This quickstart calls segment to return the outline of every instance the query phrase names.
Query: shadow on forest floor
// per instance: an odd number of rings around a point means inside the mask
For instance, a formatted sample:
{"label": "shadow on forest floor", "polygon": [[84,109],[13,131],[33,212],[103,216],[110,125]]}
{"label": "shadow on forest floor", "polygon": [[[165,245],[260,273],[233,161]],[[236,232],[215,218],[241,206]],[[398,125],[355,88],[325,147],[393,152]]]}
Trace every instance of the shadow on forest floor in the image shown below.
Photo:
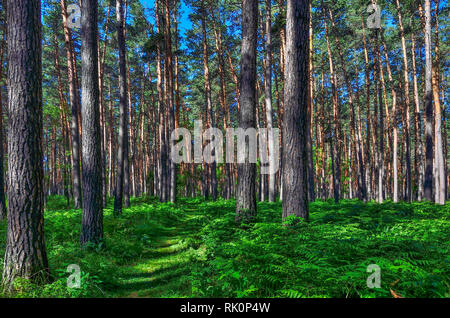
{"label": "shadow on forest floor", "polygon": [[[406,297],[448,297],[450,293],[449,281],[450,201],[444,207],[425,202],[397,203],[387,201],[382,204],[372,202],[364,203],[357,200],[343,200],[336,204],[331,200],[310,203],[310,218],[308,222],[300,222],[292,227],[282,226],[282,202],[259,202],[255,224],[243,227],[235,224],[235,201],[219,199],[216,203],[199,198],[193,199],[180,198],[176,204],[161,203],[155,198],[135,198],[120,217],[113,217],[113,201],[109,201],[104,211],[104,247],[92,250],[80,248],[81,210],[67,209],[65,197],[48,197],[45,215],[45,235],[50,268],[54,280],[46,286],[24,285],[17,297],[150,297],[154,298],[187,297],[391,297],[390,289],[395,283],[395,291]],[[377,264],[383,268],[382,289],[367,290],[367,264]],[[78,264],[82,272],[83,288],[78,290],[66,288],[68,264]],[[6,221],[0,224],[0,236],[6,238]],[[0,271],[2,265],[5,245],[0,243]]]}

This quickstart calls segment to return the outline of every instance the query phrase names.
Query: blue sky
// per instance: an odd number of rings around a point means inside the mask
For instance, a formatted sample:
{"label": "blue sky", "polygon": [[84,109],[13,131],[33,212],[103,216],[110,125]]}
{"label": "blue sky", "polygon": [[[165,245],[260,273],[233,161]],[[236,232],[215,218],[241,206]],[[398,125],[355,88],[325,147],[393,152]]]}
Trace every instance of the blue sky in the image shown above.
{"label": "blue sky", "polygon": [[[184,2],[185,1],[181,1],[181,11],[180,9],[181,16],[178,22],[179,22],[179,31],[182,37],[183,36],[185,35],[186,31],[190,29],[192,24],[191,23],[189,19],[189,15],[192,11],[189,7],[188,8]],[[149,9],[154,9],[154,0],[140,0],[140,1],[144,7],[144,8]],[[147,17],[149,21],[154,21],[154,17],[153,16],[149,16]],[[148,11],[146,10],[146,14],[148,15]]]}

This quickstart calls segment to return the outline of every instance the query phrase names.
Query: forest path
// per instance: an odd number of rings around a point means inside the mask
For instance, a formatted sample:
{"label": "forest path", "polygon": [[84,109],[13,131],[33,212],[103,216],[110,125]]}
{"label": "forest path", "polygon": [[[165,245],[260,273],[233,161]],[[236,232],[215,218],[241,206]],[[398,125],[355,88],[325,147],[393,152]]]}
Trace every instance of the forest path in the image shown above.
{"label": "forest path", "polygon": [[111,296],[118,297],[136,298],[147,297],[153,298],[188,297],[191,295],[191,286],[188,277],[190,270],[190,256],[193,250],[189,246],[187,239],[198,233],[202,225],[198,220],[202,218],[202,213],[198,210],[198,206],[183,206],[183,219],[176,222],[169,222],[165,232],[151,243],[152,247],[147,253],[137,260],[129,264],[124,265],[119,268],[120,285]]}

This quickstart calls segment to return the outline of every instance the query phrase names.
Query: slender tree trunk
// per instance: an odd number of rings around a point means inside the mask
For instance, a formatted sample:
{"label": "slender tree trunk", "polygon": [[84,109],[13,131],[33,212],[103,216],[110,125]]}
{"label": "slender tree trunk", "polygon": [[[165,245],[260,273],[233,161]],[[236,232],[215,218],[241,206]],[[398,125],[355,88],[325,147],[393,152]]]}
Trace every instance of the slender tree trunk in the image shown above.
{"label": "slender tree trunk", "polygon": [[398,124],[397,101],[397,95],[395,90],[393,78],[392,74],[388,54],[388,50],[384,38],[384,34],[385,33],[381,32],[381,36],[382,44],[384,48],[384,53],[389,81],[391,90],[392,100],[392,135],[393,133],[392,141],[393,139],[392,159],[393,189],[393,200],[395,203],[399,201],[398,184]]}
{"label": "slender tree trunk", "polygon": [[[157,80],[158,102],[159,128],[158,133],[159,140],[159,144],[158,177],[158,190],[161,203],[162,202],[167,202],[169,196],[167,192],[167,154],[166,149],[165,126],[165,105],[163,96],[162,77],[162,71],[161,64],[162,60],[161,53],[161,46],[158,40],[157,47],[156,62]],[[160,20],[159,0],[155,0],[155,8],[156,22],[157,32],[161,33]]]}
{"label": "slender tree trunk", "polygon": [[[372,143],[374,147],[373,152],[373,173],[374,175],[372,187],[373,191],[373,196],[376,201],[380,203],[378,195],[379,183],[378,185],[379,180],[378,176],[380,175],[379,161],[378,159],[380,155],[379,150],[379,146],[377,141],[379,132],[377,129],[378,125],[378,108],[382,106],[378,102],[378,87],[379,89],[377,63],[375,62],[373,65],[373,80],[374,84],[373,99],[374,109],[372,125],[373,125]],[[372,56],[376,62],[377,51],[376,46],[375,40],[376,39],[372,38]]]}
{"label": "slender tree trunk", "polygon": [[[265,85],[265,94],[266,116],[267,125],[268,133],[268,148],[270,164],[273,165],[275,162],[275,157],[274,159],[275,151],[274,136],[272,132],[273,126],[272,93],[272,54],[271,17],[272,13],[271,0],[265,0],[266,10],[266,54]],[[275,202],[275,184],[276,174],[274,173],[269,175],[268,194],[268,198],[269,202]]]}
{"label": "slender tree trunk", "polygon": [[308,48],[309,38],[308,34],[309,24],[309,6],[307,1],[287,0],[286,27],[286,43],[285,103],[283,123],[283,205],[283,220],[292,215],[307,219],[309,214],[308,212],[307,151],[305,147],[307,140],[307,122],[308,84]]}
{"label": "slender tree trunk", "polygon": [[334,66],[328,33],[328,29],[325,14],[324,12],[324,17],[325,31],[327,46],[330,71],[331,82],[332,88],[332,93],[333,113],[334,121],[333,125],[334,135],[330,140],[331,143],[335,143],[335,145],[331,145],[332,158],[333,164],[333,175],[332,173],[334,196],[335,202],[338,203],[340,198],[340,180],[341,176],[340,155],[340,120],[338,100],[337,84],[337,80],[336,75],[334,71]]}
{"label": "slender tree trunk", "polygon": [[[166,43],[166,47],[167,65],[165,66],[167,77],[167,88],[166,95],[168,98],[168,106],[169,116],[168,120],[169,122],[168,129],[169,127],[168,135],[169,137],[175,126],[175,117],[173,91],[173,69],[172,46],[172,39],[170,21],[170,9],[169,0],[165,0],[165,25]],[[169,200],[174,203],[176,200],[177,187],[176,176],[177,171],[175,162],[170,159],[169,162]],[[169,153],[172,146],[173,146],[173,142],[169,139],[170,143]]]}
{"label": "slender tree trunk", "polygon": [[66,154],[69,147],[69,137],[68,139],[69,131],[66,116],[66,104],[64,95],[63,91],[63,87],[61,75],[61,71],[59,59],[59,50],[58,41],[56,33],[54,34],[55,56],[55,68],[57,76],[58,86],[58,93],[60,108],[60,118],[62,139],[63,145],[62,150],[62,162],[64,193],[67,199],[67,209],[70,205],[70,200],[69,193],[67,175],[67,167],[68,167]]}
{"label": "slender tree trunk", "polygon": [[117,216],[122,214],[122,207],[124,191],[124,165],[128,140],[127,127],[127,95],[126,72],[125,49],[124,24],[123,0],[117,0],[116,4],[117,26],[119,54],[119,87],[120,93],[119,100],[119,129],[117,159],[117,170],[116,183],[114,207],[114,214]]}
{"label": "slender tree trunk", "polygon": [[312,132],[313,110],[313,44],[313,35],[312,12],[312,1],[309,1],[309,36],[308,59],[308,93],[307,116],[307,127],[306,134],[307,141],[306,145],[308,154],[308,165],[307,169],[308,173],[308,197],[310,201],[315,201],[314,181],[313,158],[313,147]]}
{"label": "slender tree trunk", "polygon": [[67,21],[68,17],[66,5],[66,0],[61,0],[61,4],[65,39],[65,43],[67,55],[68,81],[69,83],[69,93],[71,108],[71,124],[72,146],[72,172],[73,190],[74,206],[76,209],[81,208],[82,203],[81,198],[81,182],[80,157],[80,131],[78,115],[79,113],[79,105],[77,87],[78,86],[75,71],[76,68],[73,47],[71,31],[68,26],[68,22]]}
{"label": "slender tree trunk", "polygon": [[49,183],[50,184],[49,191],[50,195],[54,195],[56,194],[57,172],[57,163],[56,165],[57,157],[57,150],[56,131],[56,127],[52,127],[51,130],[51,152],[50,156],[51,166],[51,171]]}
{"label": "slender tree trunk", "polygon": [[431,201],[433,200],[433,103],[432,80],[432,65],[431,42],[431,17],[430,0],[425,0],[425,77],[425,115],[426,113],[425,124],[426,152],[424,190],[424,196],[426,200]]}
{"label": "slender tree trunk", "polygon": [[109,160],[108,165],[108,174],[109,190],[109,194],[111,197],[114,193],[114,165],[113,150],[114,128],[114,119],[112,105],[111,81],[109,77],[108,92],[108,113],[109,117],[108,134],[109,135],[108,142],[108,156]]}
{"label": "slender tree trunk", "polygon": [[[220,29],[215,22],[214,12],[212,12],[213,16],[213,25],[216,43],[216,53],[218,57],[219,70],[220,82],[220,100],[221,106],[223,113],[223,130],[226,131],[228,127],[229,119],[230,114],[226,103],[227,97],[226,83],[225,74],[225,63],[223,54],[222,33]],[[232,163],[228,163],[224,162],[225,170],[225,177],[224,196],[226,199],[230,199],[232,195],[232,181],[231,171],[233,166]],[[218,20],[221,26],[223,25],[221,21],[220,12],[219,13]]]}
{"label": "slender tree trunk", "polygon": [[[123,43],[125,60],[125,72],[124,74],[126,89],[125,97],[127,101],[126,105],[125,118],[125,122],[124,127],[126,135],[126,141],[124,144],[124,152],[123,175],[123,206],[126,208],[130,207],[130,152],[131,154],[131,161],[133,158],[133,135],[132,114],[131,88],[129,67],[128,60],[128,52],[126,49],[126,43],[127,31],[126,24],[128,12],[128,0],[123,0],[124,14],[122,21],[124,37]],[[119,45],[119,51],[120,49],[120,43]],[[131,164],[131,170],[133,167]],[[119,82],[119,86],[121,85]]]}
{"label": "slender tree trunk", "polygon": [[411,34],[411,49],[413,77],[414,97],[415,108],[414,119],[415,129],[414,133],[415,155],[414,167],[416,183],[416,200],[421,201],[423,197],[423,173],[424,175],[423,166],[423,146],[421,134],[421,120],[420,105],[418,89],[417,74],[416,70],[415,47],[415,39],[414,34]]}
{"label": "slender tree trunk", "polygon": [[7,23],[8,45],[7,53],[8,73],[8,112],[9,116],[8,139],[8,222],[2,284],[6,290],[12,290],[15,279],[21,277],[40,283],[45,283],[49,278],[49,271],[44,238],[44,203],[43,142],[42,66],[41,62],[42,54],[41,41],[42,37],[41,14],[41,1],[23,0],[7,0]]}
{"label": "slender tree trunk", "polygon": [[371,169],[373,165],[373,161],[371,157],[371,145],[372,127],[370,104],[370,79],[369,60],[368,55],[367,44],[365,34],[365,28],[364,19],[361,15],[362,28],[363,32],[363,46],[364,50],[365,72],[366,96],[366,110],[367,116],[366,131],[367,129],[366,138],[366,151],[365,156],[366,176],[368,199],[373,198],[371,193],[373,188],[372,186],[373,178],[371,173]]}
{"label": "slender tree trunk", "polygon": [[[206,10],[202,1],[202,20],[201,18],[203,42],[202,44],[203,50],[203,60],[205,83],[205,91],[206,111],[206,115],[207,129],[213,128],[215,124],[214,119],[211,98],[210,74],[209,69],[209,61],[207,40],[206,29]],[[211,194],[213,201],[217,201],[217,184],[216,165],[215,161],[209,164],[206,164],[206,169],[208,170],[208,174],[210,178],[210,182]],[[215,157],[214,153],[210,154]]]}
{"label": "slender tree trunk", "polygon": [[81,239],[81,244],[85,245],[89,243],[97,244],[101,242],[103,238],[103,198],[102,175],[102,164],[99,95],[98,66],[98,4],[97,0],[83,0],[81,9],[82,15],[81,27],[82,55],[82,116],[84,132],[82,136],[83,140],[82,144],[83,168],[83,209]]}
{"label": "slender tree trunk", "polygon": [[[256,129],[256,120],[255,116],[256,110],[256,64],[258,13],[258,2],[253,0],[242,0],[242,46],[241,51],[242,57],[241,61],[240,100],[239,124],[240,128],[245,129],[252,128]],[[238,163],[238,171],[236,205],[236,222],[246,221],[250,221],[256,217],[256,163],[250,163],[248,156],[243,163]]]}
{"label": "slender tree trunk", "polygon": [[440,88],[439,81],[439,51],[438,14],[439,0],[435,0],[435,5],[435,62],[433,66],[432,81],[434,103],[435,115],[435,140],[434,155],[436,167],[435,168],[435,204],[445,205],[446,196],[445,183],[446,185],[445,174],[444,153],[442,135],[442,115],[439,92]]}
{"label": "slender tree trunk", "polygon": [[[3,130],[3,112],[2,95],[2,91],[0,86],[0,222],[7,216],[6,203],[4,189],[4,153]],[[6,26],[3,32],[3,38],[0,45],[0,83],[3,76],[3,61],[4,51],[6,40]]]}
{"label": "slender tree trunk", "polygon": [[104,32],[105,36],[103,50],[101,54],[100,47],[100,37],[98,37],[98,64],[99,98],[100,118],[101,136],[102,168],[103,200],[103,206],[106,207],[108,190],[107,185],[107,180],[106,176],[107,172],[107,141],[106,118],[106,106],[105,108],[103,89],[104,91],[104,71],[106,52],[108,40],[108,32],[110,13],[111,9],[111,5],[108,5],[107,15]]}
{"label": "slender tree trunk", "polygon": [[324,66],[323,51],[321,51],[321,92],[322,98],[321,102],[320,123],[322,125],[321,136],[321,146],[322,152],[321,161],[322,165],[321,170],[321,195],[322,199],[326,199],[326,174],[327,166],[326,155],[325,126],[326,121],[325,118],[325,87]]}
{"label": "slender tree trunk", "polygon": [[410,144],[410,111],[409,82],[409,77],[407,57],[406,43],[405,38],[399,0],[396,0],[397,11],[399,20],[399,24],[403,56],[404,85],[405,104],[406,120],[406,127],[403,128],[406,140],[406,154],[405,152],[406,160],[406,199],[407,201],[411,201],[412,197],[411,183],[411,167]]}
{"label": "slender tree trunk", "polygon": [[359,171],[361,195],[360,199],[366,202],[368,198],[367,192],[367,188],[365,168],[364,146],[363,139],[362,129],[361,110],[359,90],[359,79],[356,79],[356,99],[358,111],[357,130],[357,134],[358,138],[357,147],[359,166]]}
{"label": "slender tree trunk", "polygon": [[[379,138],[378,161],[378,203],[383,203],[384,197],[383,192],[384,194],[384,174],[385,170],[384,163],[384,157],[385,153],[384,148],[384,119],[382,103],[382,89],[381,85],[378,85],[378,94],[379,116]],[[381,54],[378,42],[379,36],[379,28],[374,32],[376,32],[375,43],[377,58],[378,63],[376,63],[377,73],[377,78],[384,86],[384,81],[381,80],[382,76]]]}

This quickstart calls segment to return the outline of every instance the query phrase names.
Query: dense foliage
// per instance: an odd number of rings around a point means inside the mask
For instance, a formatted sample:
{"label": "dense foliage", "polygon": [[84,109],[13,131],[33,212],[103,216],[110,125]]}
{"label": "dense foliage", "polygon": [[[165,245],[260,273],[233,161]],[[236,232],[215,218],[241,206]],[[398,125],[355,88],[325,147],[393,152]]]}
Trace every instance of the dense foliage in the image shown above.
{"label": "dense foliage", "polygon": [[[126,209],[121,217],[113,218],[111,201],[105,212],[105,245],[93,250],[79,248],[81,210],[67,210],[64,197],[50,197],[45,216],[46,241],[53,282],[44,286],[37,286],[24,280],[16,281],[17,297],[289,297],[393,297],[392,292],[403,297],[450,297],[450,204],[440,207],[428,203],[396,204],[389,202],[382,204],[370,203],[366,205],[354,200],[342,201],[339,205],[329,202],[319,201],[311,204],[311,218],[308,223],[301,221],[290,226],[281,225],[281,203],[259,203],[258,221],[250,226],[237,227],[234,221],[235,201],[206,202],[200,199],[182,199],[176,204],[161,204],[154,198],[134,199],[132,208]],[[81,289],[66,288],[68,264],[79,264],[82,272]],[[381,269],[381,289],[369,289],[365,283],[369,275],[366,271],[369,264],[378,264]],[[6,223],[0,225],[1,243],[6,233]],[[4,242],[0,246],[0,256],[4,255]]]}

